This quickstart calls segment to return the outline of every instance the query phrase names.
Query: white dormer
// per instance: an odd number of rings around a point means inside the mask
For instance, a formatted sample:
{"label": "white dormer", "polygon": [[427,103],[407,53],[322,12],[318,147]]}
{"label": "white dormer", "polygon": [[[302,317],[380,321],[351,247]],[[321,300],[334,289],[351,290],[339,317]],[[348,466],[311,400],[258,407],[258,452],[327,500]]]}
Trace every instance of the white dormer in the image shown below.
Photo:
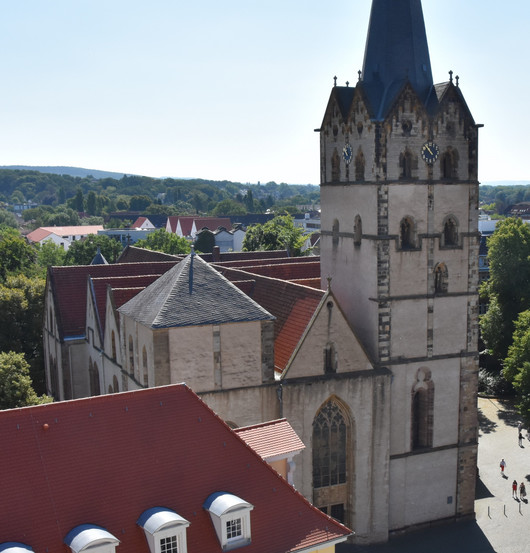
{"label": "white dormer", "polygon": [[65,538],[64,542],[69,546],[73,553],[81,553],[88,550],[92,553],[115,553],[115,548],[120,543],[118,539],[102,527],[90,524],[85,524],[76,527],[69,532]]}
{"label": "white dormer", "polygon": [[186,528],[191,524],[175,512],[169,509],[162,507],[155,507],[144,511],[136,523],[143,528],[151,553],[187,553]]}
{"label": "white dormer", "polygon": [[209,513],[223,551],[230,551],[234,549],[251,544],[251,535],[250,512],[254,507],[249,503],[232,494],[224,492],[216,492],[208,497],[203,506]]}
{"label": "white dormer", "polygon": [[5,542],[0,544],[0,553],[34,553],[32,548],[22,543],[16,542]]}

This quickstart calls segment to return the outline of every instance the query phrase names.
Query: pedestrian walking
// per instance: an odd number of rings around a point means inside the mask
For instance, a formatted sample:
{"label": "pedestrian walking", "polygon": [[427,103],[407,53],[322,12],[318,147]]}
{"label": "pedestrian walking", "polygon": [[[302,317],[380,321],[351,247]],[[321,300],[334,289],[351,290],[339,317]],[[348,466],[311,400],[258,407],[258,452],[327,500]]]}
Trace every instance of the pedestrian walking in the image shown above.
{"label": "pedestrian walking", "polygon": [[526,495],[526,491],[524,482],[521,482],[519,488],[519,495],[521,499],[521,500],[525,501]]}
{"label": "pedestrian walking", "polygon": [[504,458],[502,458],[500,464],[501,475],[502,474],[504,474],[504,470],[506,466],[506,462],[505,462]]}
{"label": "pedestrian walking", "polygon": [[512,497],[516,499],[517,499],[517,482],[515,479],[512,484]]}
{"label": "pedestrian walking", "polygon": [[522,447],[522,444],[523,436],[521,431],[520,430],[518,434],[519,446]]}

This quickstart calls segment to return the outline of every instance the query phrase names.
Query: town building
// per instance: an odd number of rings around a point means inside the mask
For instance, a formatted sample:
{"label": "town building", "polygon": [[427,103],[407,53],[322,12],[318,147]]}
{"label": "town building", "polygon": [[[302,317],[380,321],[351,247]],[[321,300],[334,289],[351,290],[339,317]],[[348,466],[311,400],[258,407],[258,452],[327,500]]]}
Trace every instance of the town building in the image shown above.
{"label": "town building", "polygon": [[29,233],[27,236],[28,241],[41,244],[50,241],[62,247],[66,252],[72,243],[76,241],[82,240],[89,235],[94,235],[103,230],[103,225],[89,225],[81,226],[62,226],[40,227]]}
{"label": "town building", "polygon": [[334,84],[321,126],[321,257],[291,258],[268,252],[190,256],[178,260],[129,247],[118,265],[51,268],[48,274],[44,339],[49,389],[59,400],[185,382],[223,419],[238,428],[285,417],[307,447],[297,457],[293,481],[297,489],[318,508],[354,529],[357,542],[384,542],[391,533],[435,522],[473,517],[477,446],[478,308],[478,131],[456,78],[434,85],[420,0],[373,0],[363,69],[355,86]]}

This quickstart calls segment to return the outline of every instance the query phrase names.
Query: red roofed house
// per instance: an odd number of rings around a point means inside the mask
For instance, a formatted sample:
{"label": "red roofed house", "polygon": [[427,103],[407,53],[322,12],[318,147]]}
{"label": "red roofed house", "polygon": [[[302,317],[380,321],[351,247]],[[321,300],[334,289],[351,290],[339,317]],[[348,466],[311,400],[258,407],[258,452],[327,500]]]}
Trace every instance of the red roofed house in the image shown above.
{"label": "red roofed house", "polygon": [[47,241],[51,241],[67,250],[74,241],[83,239],[92,234],[96,234],[104,229],[102,225],[88,225],[84,226],[47,227],[41,227],[33,231],[27,235],[27,239],[31,242],[35,242],[42,243]]}
{"label": "red roofed house", "polygon": [[351,532],[347,528],[321,512],[308,502],[220,419],[184,384],[5,411],[0,411],[0,439],[4,445],[0,454],[3,480],[0,501],[0,549],[3,553],[40,552],[82,553],[213,553],[238,549],[252,553],[333,553],[336,544],[344,541]]}

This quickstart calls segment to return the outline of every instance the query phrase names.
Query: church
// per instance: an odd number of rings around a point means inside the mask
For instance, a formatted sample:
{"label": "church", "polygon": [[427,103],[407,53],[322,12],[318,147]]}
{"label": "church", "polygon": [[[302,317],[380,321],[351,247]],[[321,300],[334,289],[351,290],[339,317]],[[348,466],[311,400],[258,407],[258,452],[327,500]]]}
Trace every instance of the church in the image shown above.
{"label": "church", "polygon": [[389,534],[435,522],[473,518],[477,452],[478,304],[478,130],[459,86],[459,78],[449,73],[449,81],[434,85],[420,0],[373,0],[363,65],[356,86],[333,86],[320,128],[321,234],[320,258],[287,258],[284,251],[190,256],[180,259],[128,247],[118,264],[49,268],[47,284],[44,342],[49,393],[61,400],[184,382],[233,428],[286,417],[307,448],[291,463],[289,480],[315,506],[353,529],[358,544],[387,541]]}

